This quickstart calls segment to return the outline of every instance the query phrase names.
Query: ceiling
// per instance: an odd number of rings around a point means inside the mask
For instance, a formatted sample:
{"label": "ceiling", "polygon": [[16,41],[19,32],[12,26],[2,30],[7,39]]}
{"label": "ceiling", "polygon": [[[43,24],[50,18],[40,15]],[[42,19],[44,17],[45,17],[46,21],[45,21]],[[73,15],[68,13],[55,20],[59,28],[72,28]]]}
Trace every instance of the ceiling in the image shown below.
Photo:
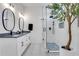
{"label": "ceiling", "polygon": [[26,6],[24,7],[29,6],[45,6],[49,4],[45,3],[18,3],[21,5]]}

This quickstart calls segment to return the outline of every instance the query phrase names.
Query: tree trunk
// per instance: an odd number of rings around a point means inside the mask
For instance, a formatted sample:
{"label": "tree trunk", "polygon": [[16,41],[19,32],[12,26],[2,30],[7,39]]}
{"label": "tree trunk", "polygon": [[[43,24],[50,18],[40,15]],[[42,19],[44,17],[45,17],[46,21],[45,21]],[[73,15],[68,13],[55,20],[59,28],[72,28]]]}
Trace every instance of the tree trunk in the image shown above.
{"label": "tree trunk", "polygon": [[71,22],[68,22],[68,34],[69,38],[68,36],[68,41],[66,45],[67,46],[62,46],[62,48],[69,50],[71,50],[70,47],[72,39],[71,27]]}
{"label": "tree trunk", "polygon": [[66,49],[70,49],[70,46],[72,39],[71,27],[71,22],[68,22],[68,31],[69,39],[67,45],[65,47]]}

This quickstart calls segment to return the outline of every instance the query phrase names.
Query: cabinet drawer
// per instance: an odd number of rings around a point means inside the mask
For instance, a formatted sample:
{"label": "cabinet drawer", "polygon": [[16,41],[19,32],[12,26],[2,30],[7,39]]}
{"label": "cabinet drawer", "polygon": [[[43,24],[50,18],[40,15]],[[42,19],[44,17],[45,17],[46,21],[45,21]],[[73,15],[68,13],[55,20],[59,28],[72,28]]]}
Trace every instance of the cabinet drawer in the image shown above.
{"label": "cabinet drawer", "polygon": [[22,54],[26,48],[27,48],[30,43],[29,36],[25,36],[27,35],[23,36],[17,39],[17,45],[18,55],[22,55]]}
{"label": "cabinet drawer", "polygon": [[18,38],[17,41],[17,45],[18,55],[21,55],[23,52],[24,47],[25,43],[24,45],[25,36]]}
{"label": "cabinet drawer", "polygon": [[18,43],[17,41],[17,47],[18,55],[21,55],[22,54],[23,44],[20,40]]}

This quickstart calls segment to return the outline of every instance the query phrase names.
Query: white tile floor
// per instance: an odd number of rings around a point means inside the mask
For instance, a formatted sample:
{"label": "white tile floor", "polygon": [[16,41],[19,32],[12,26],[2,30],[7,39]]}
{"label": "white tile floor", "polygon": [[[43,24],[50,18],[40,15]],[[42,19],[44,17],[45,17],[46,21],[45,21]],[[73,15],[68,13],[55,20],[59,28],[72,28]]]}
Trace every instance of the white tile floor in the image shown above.
{"label": "white tile floor", "polygon": [[[39,38],[38,37],[38,41],[37,38],[34,38],[37,36],[33,35],[35,36],[31,37],[31,42],[32,40],[31,44],[25,52],[23,56],[52,56],[56,54],[54,53],[47,53],[47,49],[45,47],[46,43],[45,45],[45,40],[43,40]],[[74,49],[72,49],[72,51],[65,50],[61,48],[61,45],[60,48],[59,55],[62,56],[79,56],[79,52]],[[34,40],[33,41],[33,39],[34,39]]]}
{"label": "white tile floor", "polygon": [[57,55],[64,56],[78,56],[77,52],[73,50],[72,51],[68,51],[61,48],[60,49],[59,54],[54,53],[50,52],[52,53],[47,53],[47,51],[45,47],[44,41],[40,42],[42,43],[31,43],[31,45],[29,47],[25,52],[23,56],[59,56]]}
{"label": "white tile floor", "polygon": [[43,43],[31,43],[30,47],[28,49],[24,55],[25,56],[38,56],[43,55],[44,51],[43,52],[44,48],[42,44]]}
{"label": "white tile floor", "polygon": [[79,54],[76,53],[78,52],[73,50],[69,51],[64,49],[60,49],[60,56],[79,56]]}
{"label": "white tile floor", "polygon": [[47,53],[47,49],[45,47],[45,43],[44,45],[45,41],[44,43],[43,39],[41,43],[31,43],[31,44],[27,50],[25,51],[24,56],[50,56],[55,54],[57,53],[52,54],[54,53]]}
{"label": "white tile floor", "polygon": [[60,48],[60,54],[56,54],[51,52],[52,53],[47,53],[47,51],[45,47],[44,42],[40,43],[32,43],[29,47],[25,52],[23,56],[59,56],[57,55],[64,56],[78,56],[78,54],[74,51],[68,51]]}

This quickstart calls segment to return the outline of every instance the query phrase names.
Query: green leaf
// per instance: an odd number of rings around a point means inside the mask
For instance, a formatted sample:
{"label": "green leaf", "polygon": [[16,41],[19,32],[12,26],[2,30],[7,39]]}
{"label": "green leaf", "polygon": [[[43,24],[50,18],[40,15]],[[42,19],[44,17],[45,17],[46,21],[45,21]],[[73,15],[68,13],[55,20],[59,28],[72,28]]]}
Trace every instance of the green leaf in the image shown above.
{"label": "green leaf", "polygon": [[48,4],[47,8],[55,10],[60,9],[60,5],[56,3],[54,3],[49,5]]}
{"label": "green leaf", "polygon": [[60,8],[59,4],[53,4],[53,9],[56,10]]}
{"label": "green leaf", "polygon": [[56,4],[58,3],[54,3],[50,5],[49,6],[50,10],[51,8],[51,14],[50,12],[51,15],[49,16],[54,16],[50,18],[57,19],[60,21],[63,21],[67,18],[65,17],[74,16],[72,17],[77,16],[79,16],[79,4],[77,3],[62,3]]}
{"label": "green leaf", "polygon": [[76,15],[78,15],[79,17],[79,4],[76,8]]}

